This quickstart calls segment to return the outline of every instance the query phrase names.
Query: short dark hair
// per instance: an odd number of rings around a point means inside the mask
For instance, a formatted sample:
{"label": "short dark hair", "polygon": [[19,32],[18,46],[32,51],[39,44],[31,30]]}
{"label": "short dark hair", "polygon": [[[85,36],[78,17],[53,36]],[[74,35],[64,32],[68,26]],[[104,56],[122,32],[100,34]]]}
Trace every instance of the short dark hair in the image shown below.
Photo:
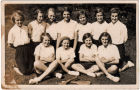
{"label": "short dark hair", "polygon": [[39,9],[36,9],[34,12],[34,19],[37,19],[38,13],[42,13],[44,17],[44,13],[43,10]]}
{"label": "short dark hair", "polygon": [[85,39],[90,38],[91,38],[91,39],[93,43],[93,37],[90,33],[86,33],[83,35],[83,39],[82,39],[85,44]]}
{"label": "short dark hair", "polygon": [[52,40],[52,38],[49,33],[43,33],[41,36],[41,43],[46,35],[50,40],[51,42]]}
{"label": "short dark hair", "polygon": [[22,20],[24,21],[25,20],[23,12],[21,10],[17,10],[14,12],[13,13],[11,17],[12,22],[15,23],[15,17],[17,16],[21,16]]}
{"label": "short dark hair", "polygon": [[110,13],[118,13],[119,16],[120,13],[120,9],[118,8],[111,8]]}
{"label": "short dark hair", "polygon": [[80,10],[78,14],[77,13],[78,23],[79,21],[79,16],[81,15],[85,15],[86,19],[87,18],[87,14],[85,10]]}
{"label": "short dark hair", "polygon": [[67,6],[63,8],[62,16],[64,12],[64,11],[68,11],[70,14],[71,16],[72,10],[70,9],[71,8]]}
{"label": "short dark hair", "polygon": [[102,41],[101,43],[102,36],[103,38],[104,36],[109,38],[108,39],[109,44],[112,44],[112,40],[110,34],[106,32],[104,32],[102,33],[101,34],[99,38],[99,42],[101,45]]}
{"label": "short dark hair", "polygon": [[104,10],[102,8],[98,7],[97,7],[95,11],[95,16],[96,18],[96,14],[101,12],[103,15],[104,17]]}

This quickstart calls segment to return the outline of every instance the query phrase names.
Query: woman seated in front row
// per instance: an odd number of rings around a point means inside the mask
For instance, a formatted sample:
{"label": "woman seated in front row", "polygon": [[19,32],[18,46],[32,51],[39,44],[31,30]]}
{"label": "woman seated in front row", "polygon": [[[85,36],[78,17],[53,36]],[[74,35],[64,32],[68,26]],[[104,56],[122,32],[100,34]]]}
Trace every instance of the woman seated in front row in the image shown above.
{"label": "woman seated in front row", "polygon": [[100,72],[96,73],[97,76],[102,74],[106,74],[107,78],[108,78],[113,81],[116,82],[117,82],[121,79],[119,77],[111,75],[112,74],[114,74],[118,73],[118,67],[120,56],[118,49],[115,45],[112,44],[111,36],[106,32],[104,32],[100,35],[99,40],[102,44],[102,45],[98,47],[98,55],[96,56],[99,56],[95,59],[97,64],[99,67],[103,72]]}

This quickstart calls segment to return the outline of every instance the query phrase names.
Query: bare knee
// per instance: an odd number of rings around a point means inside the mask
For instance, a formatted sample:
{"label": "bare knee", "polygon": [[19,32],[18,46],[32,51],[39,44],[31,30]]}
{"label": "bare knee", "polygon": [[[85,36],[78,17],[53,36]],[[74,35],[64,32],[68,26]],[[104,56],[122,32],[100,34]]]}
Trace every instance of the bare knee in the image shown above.
{"label": "bare knee", "polygon": [[42,62],[36,61],[34,63],[34,67],[36,68],[40,67],[40,63]]}
{"label": "bare knee", "polygon": [[95,65],[94,64],[93,68],[96,72],[97,71],[101,69],[97,66],[99,65]]}
{"label": "bare knee", "polygon": [[71,68],[72,67],[74,69],[78,67],[80,65],[78,64],[72,64]]}
{"label": "bare knee", "polygon": [[115,65],[112,65],[111,67],[113,72],[114,71],[115,71],[119,68]]}
{"label": "bare knee", "polygon": [[117,65],[113,65],[108,69],[110,73],[115,73],[118,69]]}

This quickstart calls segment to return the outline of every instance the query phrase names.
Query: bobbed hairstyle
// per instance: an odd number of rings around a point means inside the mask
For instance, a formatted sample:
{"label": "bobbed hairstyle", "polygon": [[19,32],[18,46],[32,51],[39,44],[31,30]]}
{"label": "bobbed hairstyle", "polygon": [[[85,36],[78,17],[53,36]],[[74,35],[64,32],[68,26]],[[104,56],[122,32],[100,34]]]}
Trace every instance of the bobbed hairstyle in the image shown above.
{"label": "bobbed hairstyle", "polygon": [[103,15],[104,17],[104,10],[102,8],[98,7],[97,7],[95,11],[95,16],[96,18],[96,14],[101,12]]}
{"label": "bobbed hairstyle", "polygon": [[90,33],[86,33],[83,35],[83,39],[82,39],[85,44],[85,40],[88,38],[92,38],[91,39],[93,43],[93,37]]}
{"label": "bobbed hairstyle", "polygon": [[39,9],[36,9],[34,12],[34,19],[37,19],[38,13],[42,13],[44,16],[44,14],[43,10]]}
{"label": "bobbed hairstyle", "polygon": [[66,11],[70,13],[71,16],[72,10],[70,9],[71,8],[67,6],[63,8],[62,14],[62,16],[65,11]]}
{"label": "bobbed hairstyle", "polygon": [[112,40],[110,34],[106,32],[105,32],[101,33],[101,34],[99,38],[99,42],[101,45],[102,42],[101,41],[102,37],[108,37],[108,43],[111,44],[112,44]]}
{"label": "bobbed hairstyle", "polygon": [[118,13],[119,16],[120,13],[120,9],[118,8],[111,8],[110,13]]}
{"label": "bobbed hairstyle", "polygon": [[79,23],[79,16],[81,15],[85,15],[86,19],[88,17],[86,11],[84,10],[80,10],[77,15],[77,19]]}
{"label": "bobbed hairstyle", "polygon": [[21,10],[17,10],[14,12],[13,13],[11,17],[12,22],[15,23],[15,17],[19,16],[17,17],[21,17],[22,21],[24,21],[25,20],[23,12]]}
{"label": "bobbed hairstyle", "polygon": [[46,37],[47,36],[50,40],[51,43],[52,39],[52,38],[49,33],[43,33],[41,36],[41,43],[43,41],[44,37]]}

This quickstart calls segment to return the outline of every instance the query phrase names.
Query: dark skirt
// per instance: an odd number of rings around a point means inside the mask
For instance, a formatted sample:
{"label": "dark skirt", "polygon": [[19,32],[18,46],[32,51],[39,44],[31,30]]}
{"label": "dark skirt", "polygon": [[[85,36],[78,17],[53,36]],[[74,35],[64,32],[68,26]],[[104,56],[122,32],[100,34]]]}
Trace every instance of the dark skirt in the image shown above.
{"label": "dark skirt", "polygon": [[77,44],[75,52],[76,55],[75,62],[79,62],[79,52],[80,48],[83,43],[84,42],[77,42]]}
{"label": "dark skirt", "polygon": [[32,42],[31,40],[31,46],[33,50],[33,54],[37,45],[38,46],[40,43],[41,42]]}
{"label": "dark skirt", "polygon": [[127,59],[125,57],[125,48],[124,44],[118,44],[120,45],[115,45],[117,46],[119,51],[120,57],[119,67],[122,68],[124,63],[124,62],[128,62],[126,61]]}
{"label": "dark skirt", "polygon": [[51,45],[53,45],[56,52],[56,43],[57,41],[56,40],[52,40],[51,43]]}
{"label": "dark skirt", "polygon": [[16,47],[16,51],[15,58],[17,66],[21,72],[22,73],[25,75],[27,74],[31,74],[33,71],[33,69],[34,57],[32,53],[33,53],[33,51],[31,47],[31,44],[26,44],[28,45],[23,45]]}
{"label": "dark skirt", "polygon": [[[119,67],[119,64],[105,64],[105,68],[107,69],[111,67],[113,65],[117,65],[115,66]],[[117,73],[112,74],[115,76],[120,77],[119,68],[118,68],[116,72]]]}
{"label": "dark skirt", "polygon": [[96,65],[96,63],[94,62],[81,62],[78,64],[81,64],[85,69],[89,69],[90,68],[94,65]]}

